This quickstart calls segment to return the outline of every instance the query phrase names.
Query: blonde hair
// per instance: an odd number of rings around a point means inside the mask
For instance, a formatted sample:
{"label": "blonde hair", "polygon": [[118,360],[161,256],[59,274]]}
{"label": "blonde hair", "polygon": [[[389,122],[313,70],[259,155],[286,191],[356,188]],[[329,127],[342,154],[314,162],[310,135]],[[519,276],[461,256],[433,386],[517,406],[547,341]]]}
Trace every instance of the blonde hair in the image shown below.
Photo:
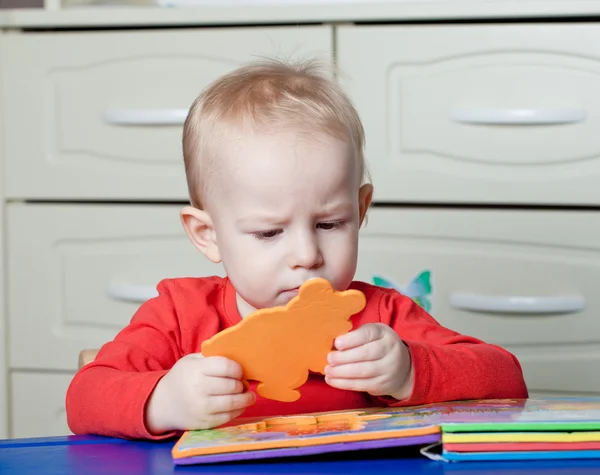
{"label": "blonde hair", "polygon": [[223,76],[208,86],[192,104],[183,128],[183,151],[186,175],[191,204],[199,209],[203,208],[202,198],[206,195],[208,184],[207,178],[218,154],[218,146],[233,129],[255,131],[259,128],[294,126],[308,132],[323,131],[337,138],[349,141],[354,149],[359,175],[363,181],[369,181],[364,158],[364,130],[358,114],[352,103],[332,77],[323,73],[324,69],[314,60],[295,63],[273,60],[266,60],[248,64]]}

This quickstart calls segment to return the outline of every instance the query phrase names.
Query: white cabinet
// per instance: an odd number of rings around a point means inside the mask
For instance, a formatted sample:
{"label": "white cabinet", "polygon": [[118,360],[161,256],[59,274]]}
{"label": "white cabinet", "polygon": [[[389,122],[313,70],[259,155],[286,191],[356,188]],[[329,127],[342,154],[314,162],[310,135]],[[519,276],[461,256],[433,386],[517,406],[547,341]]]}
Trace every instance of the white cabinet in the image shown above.
{"label": "white cabinet", "polygon": [[446,202],[544,204],[600,204],[600,135],[596,132],[600,127],[600,25],[587,23],[567,24],[553,24],[418,26],[398,25],[376,26],[344,26],[339,28],[337,56],[343,83],[354,99],[365,125],[367,140],[367,154],[375,184],[375,200],[387,202]]}
{"label": "white cabinet", "polygon": [[[0,236],[0,242],[6,239],[5,273],[10,301],[6,306],[8,361],[3,361],[5,351],[0,352],[0,436],[4,435],[6,416],[4,374],[9,372],[5,394],[11,393],[11,436],[59,435],[68,431],[64,417],[64,397],[81,349],[100,347],[128,323],[142,301],[156,294],[156,285],[162,278],[223,274],[222,267],[206,260],[187,240],[178,215],[181,205],[168,204],[188,200],[181,148],[182,125],[193,99],[213,80],[248,60],[266,57],[294,58],[317,57],[329,63],[333,57],[333,26],[300,26],[44,31],[14,31],[5,33],[0,44],[0,94],[2,173],[0,187],[4,191],[0,214],[7,203],[8,232]],[[3,342],[4,314],[0,334]]]}
{"label": "white cabinet", "polygon": [[62,374],[58,373],[14,372],[11,378],[11,396],[13,410],[11,419],[12,431],[12,437],[20,438],[39,437],[47,437],[51,435],[68,435],[72,434],[67,425],[65,403],[65,394],[74,373]]}
{"label": "white cabinet", "polygon": [[[0,389],[6,369],[11,405],[8,413],[0,390],[0,438],[9,418],[14,437],[68,434],[63,401],[81,349],[100,347],[126,325],[142,301],[154,295],[161,278],[223,274],[222,266],[209,263],[187,240],[179,220],[179,204],[187,200],[181,148],[182,123],[194,98],[208,83],[250,59],[264,57],[336,59],[340,80],[356,104],[366,129],[368,162],[375,187],[375,201],[400,205],[373,208],[361,238],[357,279],[372,281],[374,274],[388,279],[403,289],[424,270],[432,288],[422,287],[420,299],[431,304],[431,312],[444,326],[504,346],[519,356],[531,394],[600,394],[600,295],[595,291],[600,278],[600,212],[571,209],[543,211],[548,205],[600,205],[600,26],[596,21],[571,23],[393,24],[388,25],[310,24],[318,16],[301,7],[303,25],[275,26],[278,12],[264,18],[274,26],[245,26],[249,9],[232,11],[228,27],[197,26],[215,20],[215,8],[201,18],[198,9],[183,23],[181,11],[129,10],[120,20],[102,9],[59,12],[49,18],[29,13],[10,14],[10,30],[0,35],[0,158],[2,162],[0,218],[0,243],[4,242],[4,278],[6,291],[8,362],[0,350]],[[461,18],[454,6],[466,2],[449,2],[443,13],[437,6],[394,6],[378,19],[428,18],[416,10],[440,17]],[[477,16],[489,11],[506,18],[501,2],[484,2]],[[488,204],[509,204],[508,209],[484,208]],[[64,28],[52,29],[52,17]],[[19,17],[28,24],[16,29]]]}
{"label": "white cabinet", "polygon": [[[8,342],[8,337],[6,333],[5,307],[4,292],[4,273],[0,272],[0,369],[0,439],[8,437],[8,403],[8,380],[6,356],[6,350]],[[0,249],[4,249],[4,201],[0,199]],[[3,134],[2,127],[0,127],[0,164],[3,159]],[[0,30],[0,62],[2,61],[4,36]],[[4,253],[0,251],[0,269],[4,269]],[[0,181],[0,197],[3,191],[2,183]],[[2,110],[2,100],[0,96],[0,110]],[[1,123],[1,113],[0,115],[0,125]]]}
{"label": "white cabinet", "polygon": [[211,263],[189,243],[179,220],[179,205],[86,205],[14,204],[8,206],[8,293],[10,297],[8,311],[10,346],[10,366],[14,369],[76,370],[79,351],[85,348],[97,348],[114,337],[119,330],[126,326],[141,303],[156,294],[155,288],[159,281],[169,277],[223,275],[222,266]]}
{"label": "white cabinet", "polygon": [[593,211],[587,212],[470,210],[384,209],[376,208],[370,211],[368,224],[362,231],[357,279],[373,282],[373,276],[383,277],[396,284],[401,291],[408,292],[409,283],[422,272],[430,272],[431,291],[423,290],[417,294],[420,299],[430,302],[432,315],[443,325],[461,333],[474,336],[509,349],[518,356],[523,367],[528,385],[533,390],[587,392],[600,393],[600,380],[597,369],[600,365],[600,295],[597,291],[597,284],[600,280],[600,214]]}
{"label": "white cabinet", "polygon": [[260,57],[314,55],[330,62],[332,55],[332,27],[308,27],[234,28],[156,30],[10,34],[6,36],[5,54],[0,68],[3,104],[5,109],[6,193],[9,198],[40,199],[122,199],[159,200],[187,199],[181,145],[182,125],[191,104],[202,89],[215,79],[246,61]]}

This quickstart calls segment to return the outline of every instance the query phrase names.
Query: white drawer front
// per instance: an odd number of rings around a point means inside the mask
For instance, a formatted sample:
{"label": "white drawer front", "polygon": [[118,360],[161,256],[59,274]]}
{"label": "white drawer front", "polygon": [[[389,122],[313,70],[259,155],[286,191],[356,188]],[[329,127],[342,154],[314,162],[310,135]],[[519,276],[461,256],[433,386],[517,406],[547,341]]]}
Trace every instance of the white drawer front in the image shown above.
{"label": "white drawer front", "polygon": [[213,80],[244,62],[258,57],[316,55],[327,60],[331,58],[331,29],[327,27],[258,28],[108,32],[17,34],[6,37],[3,62],[0,69],[3,80],[4,123],[6,130],[6,184],[8,196],[18,198],[69,198],[180,199],[187,198],[181,148],[182,123],[192,102],[201,90]]}
{"label": "white drawer front", "polygon": [[28,373],[14,372],[11,378],[12,410],[11,418],[12,422],[12,438],[43,437],[73,435],[67,426],[65,403],[65,396],[73,374],[64,374]]}
{"label": "white drawer front", "polygon": [[600,294],[596,291],[600,276],[600,213],[588,212],[470,211],[446,210],[400,210],[375,208],[371,210],[367,227],[363,230],[357,278],[369,281],[375,273],[388,278],[404,289],[420,271],[430,270],[433,292],[427,297],[431,302],[433,316],[443,324],[459,332],[473,335],[502,345],[516,345],[600,342]]}
{"label": "white drawer front", "polygon": [[343,84],[354,98],[365,125],[367,137],[367,157],[370,162],[375,185],[375,198],[380,201],[443,202],[600,203],[600,136],[597,132],[600,122],[600,24],[560,25],[381,26],[341,27],[338,34],[339,58]]}
{"label": "white drawer front", "polygon": [[600,344],[581,344],[577,345],[543,345],[539,346],[506,348],[513,351],[522,365],[526,381],[530,392],[560,392],[564,395],[575,394],[593,394],[600,395]]}
{"label": "white drawer front", "polygon": [[76,369],[79,351],[85,348],[97,348],[110,339],[128,323],[142,301],[155,295],[156,284],[164,278],[190,276],[223,275],[222,267],[211,263],[193,247],[185,235],[178,216],[179,206],[135,205],[126,206],[106,205],[41,205],[13,204],[8,207],[8,272],[10,364],[12,368]]}
{"label": "white drawer front", "polygon": [[[374,274],[385,278],[403,291],[431,305],[431,313],[441,324],[458,332],[509,348],[520,357],[529,386],[538,390],[556,391],[600,392],[600,380],[596,369],[600,361],[600,294],[597,289],[600,278],[600,213],[584,212],[476,211],[374,208],[370,211],[368,223],[362,232],[357,279],[372,281]],[[431,292],[425,286],[410,285],[414,277],[424,271],[430,271]]]}

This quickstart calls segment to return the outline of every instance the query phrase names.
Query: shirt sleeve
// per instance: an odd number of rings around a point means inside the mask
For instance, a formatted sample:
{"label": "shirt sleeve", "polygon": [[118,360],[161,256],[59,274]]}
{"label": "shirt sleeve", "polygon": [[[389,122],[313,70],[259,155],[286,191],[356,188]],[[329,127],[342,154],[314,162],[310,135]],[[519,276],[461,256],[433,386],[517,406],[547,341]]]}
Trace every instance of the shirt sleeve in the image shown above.
{"label": "shirt sleeve", "polygon": [[179,434],[174,432],[157,435],[150,434],[145,424],[145,407],[156,385],[181,356],[180,349],[181,334],[175,309],[167,287],[164,281],[157,286],[159,295],[141,305],[129,324],[113,340],[102,347],[94,361],[81,368],[73,378],[66,394],[66,408],[68,425],[74,434],[93,434],[133,439],[164,439]]}
{"label": "shirt sleeve", "polygon": [[389,405],[401,406],[427,404],[437,402],[480,399],[527,398],[528,394],[521,367],[516,357],[509,352],[498,346],[486,343],[473,337],[462,335],[442,326],[411,299],[393,290],[384,294],[380,302],[380,322],[392,327],[408,347],[411,355],[414,373],[414,381],[411,395],[407,399],[400,401],[390,397],[378,398],[383,402]]}

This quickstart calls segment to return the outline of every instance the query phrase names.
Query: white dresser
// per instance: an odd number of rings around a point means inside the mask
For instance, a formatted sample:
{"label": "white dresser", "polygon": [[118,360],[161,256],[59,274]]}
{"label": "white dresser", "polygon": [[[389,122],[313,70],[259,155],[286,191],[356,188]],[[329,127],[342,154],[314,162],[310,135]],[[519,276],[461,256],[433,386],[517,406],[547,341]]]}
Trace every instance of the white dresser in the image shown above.
{"label": "white dresser", "polygon": [[[8,390],[0,392],[0,436],[44,436],[68,433],[64,411],[64,394],[76,367],[79,349],[101,346],[126,324],[139,304],[154,294],[157,281],[166,277],[223,273],[194,250],[180,226],[178,211],[187,198],[180,147],[182,122],[193,99],[211,80],[247,60],[261,56],[337,58],[341,82],[355,100],[367,131],[367,156],[374,181],[376,202],[362,236],[357,278],[370,281],[376,273],[404,287],[422,271],[431,271],[431,312],[443,325],[512,349],[521,359],[530,389],[539,394],[600,394],[600,297],[595,288],[600,282],[600,134],[600,23],[565,22],[570,15],[599,15],[600,1],[545,2],[536,0],[475,2],[458,0],[399,4],[356,4],[350,7],[209,7],[191,10],[125,9],[76,9],[65,11],[11,11],[0,14],[0,98],[3,230],[0,234],[6,296],[0,336],[8,351],[0,353],[0,372]],[[495,22],[497,18],[521,19],[552,16],[564,22]]]}

